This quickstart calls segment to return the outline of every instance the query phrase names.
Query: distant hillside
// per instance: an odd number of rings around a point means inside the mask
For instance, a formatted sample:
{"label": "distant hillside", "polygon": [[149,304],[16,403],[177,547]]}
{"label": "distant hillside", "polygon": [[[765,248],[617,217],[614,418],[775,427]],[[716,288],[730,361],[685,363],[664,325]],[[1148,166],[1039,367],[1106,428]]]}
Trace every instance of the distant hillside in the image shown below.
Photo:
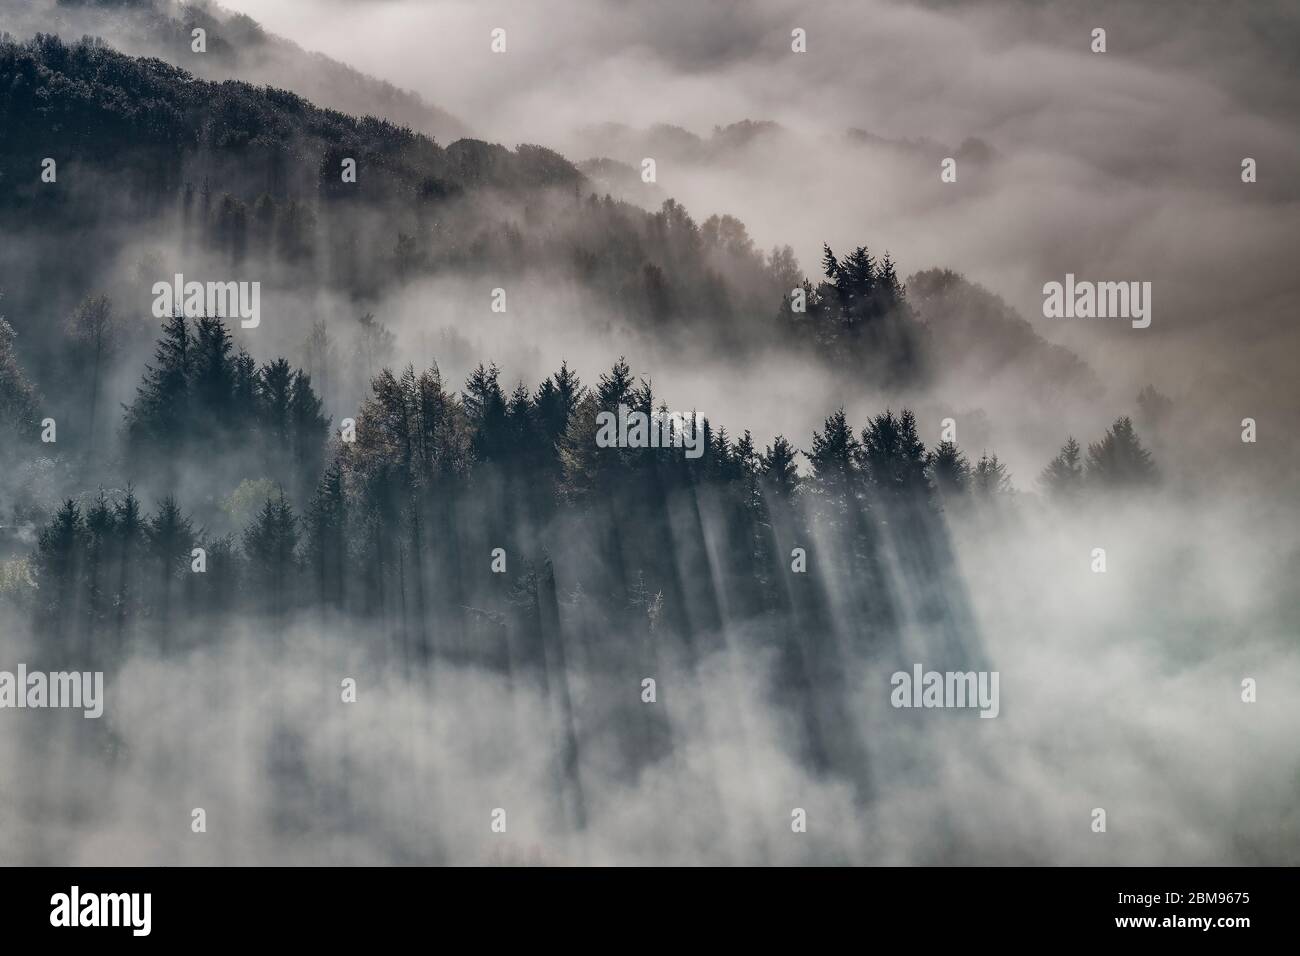
{"label": "distant hillside", "polygon": [[701,163],[724,159],[730,154],[765,139],[788,137],[789,132],[775,122],[743,120],[723,127],[716,126],[708,137],[702,137],[681,127],[669,124],[657,124],[643,130],[618,123],[600,123],[581,128],[573,136],[573,148],[581,154],[594,157],[608,157],[621,162],[636,163],[647,156],[684,163]]}
{"label": "distant hillside", "polygon": [[934,358],[949,375],[964,375],[975,381],[992,382],[1013,377],[1024,384],[1025,395],[1037,401],[1050,394],[1068,389],[1087,394],[1099,388],[1099,382],[1091,367],[1067,348],[1046,341],[1014,308],[989,290],[948,269],[933,268],[911,275],[907,282],[909,298],[919,321],[927,328]]}
{"label": "distant hillside", "polygon": [[[258,84],[289,88],[318,104],[347,113],[378,116],[447,143],[471,134],[467,125],[449,113],[428,103],[417,94],[362,73],[322,54],[307,51],[285,38],[269,33],[249,16],[227,12],[215,3],[186,3],[179,0],[0,0],[0,27],[22,38],[40,32],[57,34],[67,43],[85,36],[100,36],[115,48],[135,56],[156,57],[206,79],[220,80],[234,78]],[[191,48],[191,31],[198,26],[206,31],[206,53],[194,53]]]}
{"label": "distant hillside", "polygon": [[[444,147],[418,133],[374,117],[359,118],[316,106],[294,93],[235,81],[207,82],[160,60],[128,57],[96,41],[69,44],[43,35],[25,43],[0,42],[0,183],[0,210],[20,231],[26,222],[41,226],[24,234],[24,254],[52,264],[64,258],[72,229],[86,254],[78,266],[92,285],[96,264],[109,269],[119,248],[131,239],[181,227],[183,242],[204,245],[237,265],[251,255],[291,270],[286,285],[326,286],[363,300],[424,274],[491,275],[498,281],[532,271],[594,292],[620,321],[665,334],[681,329],[716,340],[762,344],[783,295],[793,284],[788,250],[775,258],[755,249],[737,220],[695,223],[681,206],[668,200],[654,213],[605,197],[559,153],[527,143],[514,149],[466,138]],[[11,292],[15,325],[27,324],[30,311],[71,306],[48,301],[48,287],[73,295],[65,276]],[[58,158],[58,189],[40,181],[41,158]],[[357,160],[357,182],[343,184],[340,168],[345,157]],[[0,251],[0,267],[19,250]]]}
{"label": "distant hillside", "polygon": [[[189,160],[202,154],[215,174],[228,171],[229,191],[235,195],[309,196],[338,182],[336,155],[354,157],[366,170],[356,190],[367,199],[397,196],[411,199],[422,193],[450,194],[464,187],[579,186],[582,174],[556,153],[527,145],[515,152],[474,140],[461,140],[444,149],[425,136],[382,119],[352,116],[317,106],[293,92],[237,81],[207,82],[157,59],[133,59],[95,41],[66,45],[58,37],[40,36],[27,44],[7,43],[0,46],[0,69],[4,78],[0,109],[6,135],[0,146],[0,173],[11,181],[10,201],[42,193],[26,165],[42,155],[56,156],[65,163],[83,164],[156,193],[177,186]],[[125,153],[141,162],[133,167],[119,162]]]}
{"label": "distant hillside", "polygon": [[[121,261],[126,250],[146,243],[143,254],[178,262],[200,251],[238,276],[254,261],[258,273],[304,303],[329,291],[356,305],[358,315],[416,279],[440,275],[496,285],[528,275],[598,303],[596,321],[618,324],[669,347],[702,348],[737,361],[769,347],[794,348],[851,380],[903,385],[980,363],[982,372],[1057,389],[1086,381],[1091,373],[1071,352],[1048,345],[994,296],[937,271],[919,273],[905,289],[888,254],[879,259],[864,247],[826,254],[819,278],[811,283],[788,247],[757,249],[743,222],[727,215],[696,222],[682,205],[667,197],[653,213],[618,199],[610,184],[629,170],[610,163],[586,166],[597,182],[555,151],[525,143],[515,149],[468,138],[444,146],[393,122],[321,108],[293,92],[236,81],[209,82],[158,59],[131,58],[95,40],[67,44],[55,36],[0,43],[0,211],[13,241],[0,246],[0,282],[21,350],[56,355],[59,327],[82,297],[116,284],[137,301],[158,275],[170,275],[163,260],[146,264],[148,283],[123,274],[142,263]],[[719,143],[777,133],[756,124],[714,134]],[[40,178],[44,158],[57,160],[57,186]],[[356,182],[344,182],[341,172],[346,159],[356,160]]]}

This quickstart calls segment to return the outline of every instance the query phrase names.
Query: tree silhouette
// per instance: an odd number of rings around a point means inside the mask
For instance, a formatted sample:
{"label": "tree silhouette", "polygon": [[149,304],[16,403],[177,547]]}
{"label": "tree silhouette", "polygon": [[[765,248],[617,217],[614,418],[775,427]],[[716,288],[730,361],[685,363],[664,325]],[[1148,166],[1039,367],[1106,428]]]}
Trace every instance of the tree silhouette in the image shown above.
{"label": "tree silhouette", "polygon": [[1104,489],[1147,487],[1154,485],[1159,478],[1150,454],[1141,444],[1137,437],[1130,419],[1125,416],[1117,419],[1099,442],[1090,443],[1088,450],[1086,472],[1088,482]]}
{"label": "tree silhouette", "polygon": [[1070,500],[1076,498],[1082,492],[1084,472],[1081,462],[1081,447],[1071,435],[1058,454],[1046,467],[1040,476],[1039,483],[1050,497],[1062,500]]}

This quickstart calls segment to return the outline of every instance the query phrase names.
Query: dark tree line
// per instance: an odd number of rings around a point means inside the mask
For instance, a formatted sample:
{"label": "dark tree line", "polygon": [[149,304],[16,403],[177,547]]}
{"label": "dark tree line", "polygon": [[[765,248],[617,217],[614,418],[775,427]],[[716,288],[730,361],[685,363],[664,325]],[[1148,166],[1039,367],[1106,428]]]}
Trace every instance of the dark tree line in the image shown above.
{"label": "dark tree line", "polygon": [[1099,441],[1089,444],[1085,457],[1079,444],[1071,435],[1056,457],[1048,464],[1039,477],[1040,485],[1051,498],[1063,500],[1076,499],[1088,489],[1138,489],[1155,485],[1158,481],[1158,471],[1149,452],[1141,445],[1130,417],[1124,416],[1117,419]]}
{"label": "dark tree line", "polygon": [[[910,410],[877,414],[858,432],[839,409],[810,437],[806,475],[797,467],[798,450],[782,435],[760,450],[747,430],[737,439],[699,415],[674,427],[702,429],[702,455],[691,459],[681,447],[601,448],[595,441],[598,414],[623,408],[666,416],[648,380],[638,380],[622,358],[590,388],[566,364],[535,388],[502,386],[497,366],[477,367],[458,394],[448,391],[437,368],[379,371],[355,419],[355,435],[332,439],[308,374],[280,358],[260,367],[234,344],[221,319],[166,319],[155,353],[125,417],[126,459],[136,468],[169,469],[191,461],[248,452],[278,488],[241,535],[214,538],[195,526],[171,496],[146,516],[133,490],[66,503],[42,531],[35,564],[41,614],[60,630],[69,615],[119,631],[133,614],[166,622],[180,602],[217,613],[251,607],[278,615],[315,607],[385,619],[424,657],[432,653],[434,621],[468,629],[478,619],[468,612],[511,603],[487,568],[496,548],[506,554],[506,580],[517,583],[581,541],[583,593],[616,620],[657,594],[659,620],[680,631],[716,629],[724,612],[743,618],[791,612],[790,549],[818,539],[832,542],[838,565],[875,600],[883,533],[905,551],[942,537],[939,512],[1009,493],[1010,477],[996,456],[983,455],[973,466],[952,441],[925,448]],[[1072,438],[1040,479],[1050,496],[1070,497],[1090,486],[1111,488],[1152,483],[1156,471],[1127,418],[1122,418],[1084,455]],[[207,569],[191,571],[191,551],[204,548]]]}
{"label": "dark tree line", "polygon": [[260,367],[242,347],[236,351],[230,332],[221,318],[201,317],[191,321],[176,313],[164,322],[163,332],[132,404],[125,411],[125,455],[136,470],[150,468],[174,476],[176,465],[204,453],[219,460],[224,453],[254,454],[268,477],[288,488],[303,501],[311,491],[323,466],[328,419],[322,414],[322,402],[313,389],[310,376],[281,357]]}
{"label": "dark tree line", "polygon": [[812,346],[834,362],[857,368],[867,361],[874,372],[893,382],[912,380],[921,372],[923,337],[890,254],[878,260],[861,245],[841,259],[826,245],[823,254],[824,279],[815,285],[804,279],[799,289],[785,295],[781,310],[781,325],[789,330],[793,340]]}
{"label": "dark tree line", "polygon": [[[127,461],[162,468],[229,456],[250,443],[276,480],[245,527],[229,533],[210,532],[178,498],[164,494],[149,512],[131,487],[66,501],[41,530],[31,563],[34,610],[46,657],[110,667],[141,646],[168,654],[251,627],[281,653],[282,637],[295,624],[342,630],[418,675],[445,662],[469,661],[543,684],[564,714],[571,712],[568,683],[577,671],[609,675],[613,683],[658,671],[669,658],[693,664],[736,639],[774,656],[781,679],[771,693],[797,719],[799,753],[814,766],[847,774],[863,789],[871,786],[865,741],[857,737],[850,672],[863,657],[904,662],[903,634],[920,632],[952,667],[985,664],[942,515],[1004,499],[1011,485],[1004,464],[986,454],[973,466],[952,442],[926,449],[911,411],[884,410],[856,428],[841,408],[828,416],[803,450],[780,435],[761,449],[747,430],[737,437],[693,414],[668,426],[670,435],[700,427],[701,457],[686,457],[683,447],[600,447],[595,440],[601,411],[667,412],[650,384],[621,359],[588,386],[566,364],[534,388],[504,385],[495,365],[475,368],[458,394],[448,388],[437,368],[378,371],[349,431],[330,438],[307,375],[280,359],[257,368],[217,320],[170,318],[126,418]],[[1108,488],[1151,466],[1125,419],[1091,447],[1083,481]],[[663,717],[637,709],[622,728],[640,742],[632,762],[652,761],[672,747]]]}

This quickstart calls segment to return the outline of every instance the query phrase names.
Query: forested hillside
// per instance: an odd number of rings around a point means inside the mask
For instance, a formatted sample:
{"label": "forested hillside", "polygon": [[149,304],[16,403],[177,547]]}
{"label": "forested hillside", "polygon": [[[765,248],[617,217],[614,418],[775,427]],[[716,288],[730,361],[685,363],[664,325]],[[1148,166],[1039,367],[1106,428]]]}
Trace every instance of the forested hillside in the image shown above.
{"label": "forested hillside", "polygon": [[[445,142],[469,135],[465,123],[414,93],[368,75],[330,57],[305,50],[289,40],[268,31],[249,16],[228,12],[215,3],[175,0],[23,0],[7,11],[7,20],[0,27],[21,38],[48,32],[72,41],[83,36],[100,37],[116,49],[133,56],[154,57],[186,69],[203,78],[219,81],[232,78],[275,87],[290,87],[315,103],[348,113],[377,115]],[[204,30],[202,51],[195,51],[195,29]]]}

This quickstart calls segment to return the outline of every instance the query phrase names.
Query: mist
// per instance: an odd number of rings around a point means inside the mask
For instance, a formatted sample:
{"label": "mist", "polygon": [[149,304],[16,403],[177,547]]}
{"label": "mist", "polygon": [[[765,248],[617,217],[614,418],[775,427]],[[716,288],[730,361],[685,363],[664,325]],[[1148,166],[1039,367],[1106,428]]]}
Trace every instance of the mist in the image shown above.
{"label": "mist", "polygon": [[[7,428],[0,492],[0,665],[105,670],[106,713],[0,710],[0,834],[14,864],[967,865],[1278,865],[1298,862],[1298,506],[1293,248],[1300,242],[1295,11],[1282,2],[1217,16],[1208,4],[926,3],[708,4],[231,0],[202,9],[231,51],[212,64],[107,15],[42,3],[4,26],[21,42],[67,18],[129,55],[154,55],[205,78],[249,80],[249,115],[280,103],[261,83],[409,130],[292,121],[282,159],[187,142],[157,184],[131,183],[129,150],[59,164],[63,207],[24,192],[26,153],[6,154],[1,273]],[[263,391],[240,418],[238,388],[166,433],[145,397],[160,340],[149,289],[174,275],[260,280],[263,323],[228,334],[261,370],[281,356],[308,376],[310,455],[273,422]],[[810,344],[788,326],[790,293],[807,280],[825,315],[848,280],[822,270],[824,246],[843,262],[862,245],[896,264],[908,299],[878,315],[882,338]],[[59,508],[71,499],[86,530],[97,500],[118,523],[136,494],[146,521],[173,498],[191,522],[188,539],[128,585],[128,546],[59,564]],[[590,418],[618,399],[707,417],[710,452],[696,469],[670,449],[595,456]],[[1152,324],[1044,318],[1042,286],[1066,277],[1152,283]],[[891,675],[913,667],[1000,673],[998,716],[891,706]],[[67,318],[93,293],[109,296],[118,325],[91,387]],[[336,62],[294,84],[298,54],[281,44],[240,51],[229,12]],[[586,388],[546,432],[542,393],[564,365]],[[1082,444],[1079,477],[1067,488],[1042,473],[1070,436]],[[289,556],[265,557],[277,496],[293,514]],[[331,552],[321,513],[330,467],[338,468],[339,542]],[[363,157],[358,200],[327,183],[341,155]],[[935,461],[946,444],[968,456],[957,488],[945,490]],[[190,543],[215,555],[209,579],[187,572]],[[46,414],[59,421],[59,444],[34,439]],[[850,444],[827,451],[840,408]],[[808,53],[791,52],[793,28],[807,30]]]}

